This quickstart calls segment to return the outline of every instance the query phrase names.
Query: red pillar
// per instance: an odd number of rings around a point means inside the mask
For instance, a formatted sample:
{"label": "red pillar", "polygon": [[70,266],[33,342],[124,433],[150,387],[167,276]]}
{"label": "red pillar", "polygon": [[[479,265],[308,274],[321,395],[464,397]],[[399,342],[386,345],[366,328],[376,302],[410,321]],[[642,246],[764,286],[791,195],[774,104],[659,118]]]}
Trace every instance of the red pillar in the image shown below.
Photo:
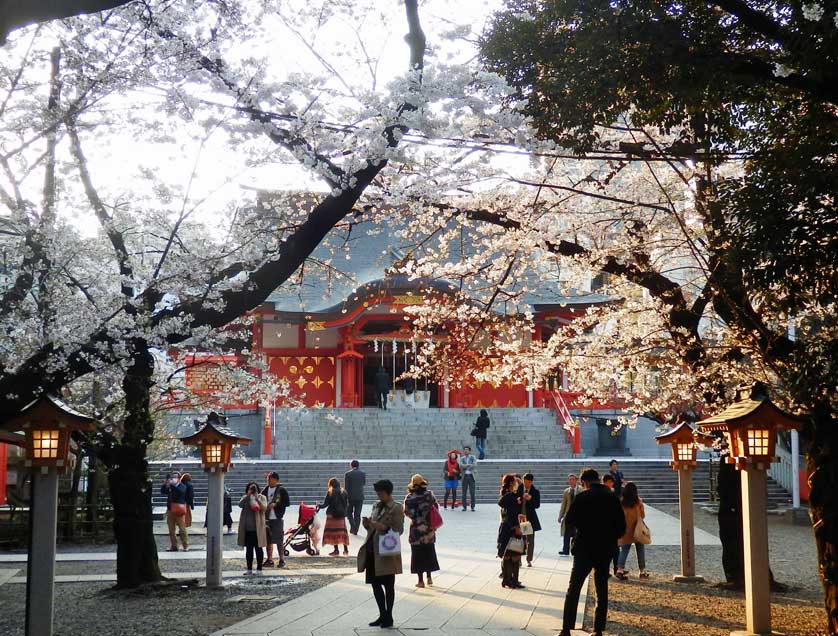
{"label": "red pillar", "polygon": [[353,350],[347,350],[337,356],[341,364],[341,402],[340,406],[343,408],[358,408],[360,405],[358,390],[359,383],[358,372],[359,365],[358,360],[363,359],[363,355]]}
{"label": "red pillar", "polygon": [[4,443],[0,443],[0,504],[6,504],[7,471],[8,446]]}
{"label": "red pillar", "polygon": [[262,455],[268,457],[272,456],[272,435],[273,431],[272,426],[273,405],[267,405],[265,409],[265,418],[263,430],[263,450]]}

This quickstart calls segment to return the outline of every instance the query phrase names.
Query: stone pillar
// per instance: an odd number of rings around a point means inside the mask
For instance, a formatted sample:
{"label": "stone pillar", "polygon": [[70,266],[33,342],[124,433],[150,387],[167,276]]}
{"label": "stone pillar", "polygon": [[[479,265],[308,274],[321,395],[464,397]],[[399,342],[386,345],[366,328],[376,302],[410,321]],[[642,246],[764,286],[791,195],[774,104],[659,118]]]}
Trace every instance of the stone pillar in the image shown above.
{"label": "stone pillar", "polygon": [[681,574],[672,578],[677,582],[690,583],[703,582],[705,578],[695,575],[694,511],[692,486],[693,482],[693,468],[688,466],[679,466],[678,471],[679,501],[680,519]]}
{"label": "stone pillar", "polygon": [[532,389],[527,389],[528,408],[531,408],[530,409],[534,408],[534,393]]}
{"label": "stone pillar", "polygon": [[794,509],[800,508],[801,499],[800,498],[800,470],[799,461],[800,457],[799,438],[799,432],[795,429],[790,430],[791,442],[791,455],[792,477],[792,500]]}
{"label": "stone pillar", "polygon": [[30,539],[27,570],[26,619],[26,636],[51,636],[53,623],[54,582],[57,524],[58,475],[55,467],[34,469],[32,481],[32,495],[30,513]]}
{"label": "stone pillar", "polygon": [[219,469],[215,469],[208,473],[207,531],[206,540],[207,545],[206,564],[206,587],[222,587],[223,545],[222,532],[224,496],[224,472]]}
{"label": "stone pillar", "polygon": [[732,632],[736,636],[767,636],[771,633],[769,557],[766,509],[767,490],[765,470],[747,463],[741,472],[741,479],[743,511],[746,619],[746,631]]}

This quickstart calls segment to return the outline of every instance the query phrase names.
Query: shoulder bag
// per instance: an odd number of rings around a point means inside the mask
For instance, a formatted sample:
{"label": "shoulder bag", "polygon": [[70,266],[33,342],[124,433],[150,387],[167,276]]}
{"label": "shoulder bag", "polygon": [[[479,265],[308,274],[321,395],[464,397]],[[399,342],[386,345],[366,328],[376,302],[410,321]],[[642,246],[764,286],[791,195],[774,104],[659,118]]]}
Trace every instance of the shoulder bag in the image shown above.
{"label": "shoulder bag", "polygon": [[184,503],[170,503],[170,511],[173,516],[177,517],[181,517],[187,515],[187,505]]}
{"label": "shoulder bag", "polygon": [[438,508],[438,504],[434,503],[430,508],[429,519],[429,523],[432,529],[436,530],[442,526],[444,522]]}
{"label": "shoulder bag", "polygon": [[651,533],[643,518],[639,516],[638,518],[634,533],[634,542],[644,545],[649,545],[652,541]]}
{"label": "shoulder bag", "polygon": [[523,553],[525,549],[525,546],[523,537],[513,536],[509,540],[506,547],[506,552],[518,553],[519,554]]}

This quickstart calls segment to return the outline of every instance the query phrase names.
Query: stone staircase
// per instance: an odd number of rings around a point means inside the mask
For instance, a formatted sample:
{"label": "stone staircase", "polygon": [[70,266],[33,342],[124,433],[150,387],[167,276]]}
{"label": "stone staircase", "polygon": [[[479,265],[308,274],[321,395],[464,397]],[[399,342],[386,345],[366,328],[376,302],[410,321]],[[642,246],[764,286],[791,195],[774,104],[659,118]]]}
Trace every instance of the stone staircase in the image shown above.
{"label": "stone staircase", "polygon": [[[406,459],[444,457],[449,449],[473,444],[473,439],[469,434],[479,414],[479,409],[447,409],[383,410],[372,408],[357,409],[311,409],[302,411],[283,409],[276,410],[273,457],[280,460],[297,459],[327,460],[332,459]],[[494,408],[490,410],[491,423],[487,448],[487,457],[548,459],[572,457],[572,449],[562,428],[557,425],[553,412],[547,409]]]}
{"label": "stone staircase", "polygon": [[[348,468],[346,461],[292,461],[278,461],[238,462],[228,472],[225,483],[235,495],[244,492],[246,483],[251,480],[264,485],[267,471],[276,470],[289,493],[293,507],[302,501],[313,503],[323,501],[327,480],[334,475],[341,479]],[[607,471],[606,458],[583,460],[522,460],[515,459],[487,460],[479,464],[477,482],[477,501],[482,504],[496,504],[501,475],[507,472],[533,472],[544,503],[560,502],[568,473],[578,474],[584,467],[592,466],[602,473]],[[395,484],[395,496],[402,497],[411,474],[421,473],[429,480],[431,488],[439,498],[445,493],[442,484],[443,460],[406,460],[361,460],[361,467],[367,474],[366,500],[370,502],[376,499],[371,485],[378,479],[387,478]],[[627,480],[635,482],[644,501],[654,506],[675,505],[678,501],[676,473],[670,469],[667,461],[625,459],[620,463]],[[175,461],[168,463],[152,463],[151,471],[154,482],[154,506],[165,505],[165,498],[157,494],[166,473],[173,469],[187,471],[192,475],[196,493],[196,505],[206,505],[207,477],[196,460]],[[709,501],[709,466],[706,462],[699,465],[694,475],[694,497],[697,504]],[[773,480],[769,479],[768,492],[769,507],[788,504],[789,495]]]}

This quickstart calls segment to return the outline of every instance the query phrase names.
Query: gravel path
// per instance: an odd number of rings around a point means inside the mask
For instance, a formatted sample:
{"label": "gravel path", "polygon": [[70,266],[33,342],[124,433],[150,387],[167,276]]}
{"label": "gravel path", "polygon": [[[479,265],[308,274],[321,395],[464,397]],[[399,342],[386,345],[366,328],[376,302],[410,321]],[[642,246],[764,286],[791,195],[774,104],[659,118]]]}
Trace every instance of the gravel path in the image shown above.
{"label": "gravel path", "polygon": [[[651,580],[641,581],[634,577],[637,571],[634,550],[630,555],[627,567],[632,570],[629,581],[610,579],[609,596],[608,634],[623,636],[728,636],[732,630],[744,629],[744,594],[713,587],[725,578],[721,564],[721,547],[699,546],[696,550],[697,573],[707,578],[707,583],[699,585],[685,585],[672,582],[672,575],[680,572],[680,551],[677,546],[663,547],[647,546],[647,568],[651,573]],[[769,534],[771,566],[777,580],[789,586],[789,592],[772,595],[772,627],[788,636],[812,636],[826,632],[822,593],[817,574],[817,560],[812,530],[807,526],[795,526],[781,518],[769,515]],[[717,518],[713,515],[696,509],[696,526],[718,536]],[[586,626],[592,626],[595,594],[591,584],[586,614]],[[679,516],[675,508],[664,511]]]}

